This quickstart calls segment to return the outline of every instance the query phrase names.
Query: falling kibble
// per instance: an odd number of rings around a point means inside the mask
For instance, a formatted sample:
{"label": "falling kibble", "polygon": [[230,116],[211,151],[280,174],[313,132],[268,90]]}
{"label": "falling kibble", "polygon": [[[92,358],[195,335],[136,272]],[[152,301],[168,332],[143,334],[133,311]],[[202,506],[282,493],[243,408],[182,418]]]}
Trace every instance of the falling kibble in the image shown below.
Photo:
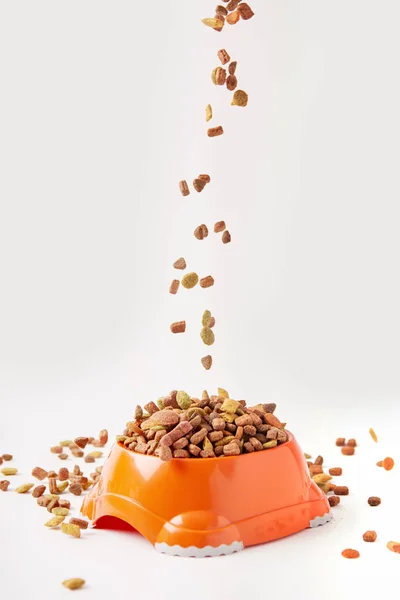
{"label": "falling kibble", "polygon": [[68,589],[73,590],[75,590],[79,589],[85,585],[85,580],[80,578],[72,578],[62,582],[62,585]]}
{"label": "falling kibble", "polygon": [[189,273],[187,273],[182,279],[181,283],[184,288],[186,289],[190,289],[194,288],[197,284],[199,280],[199,278],[197,274],[193,272]]}
{"label": "falling kibble", "polygon": [[217,31],[221,31],[224,25],[224,20],[221,15],[220,15],[213,18],[206,18],[202,19],[202,23],[207,26]]}
{"label": "falling kibble", "polygon": [[204,344],[209,346],[213,345],[215,341],[215,337],[213,332],[211,328],[207,327],[203,327],[200,334],[202,340]]}
{"label": "falling kibble", "polygon": [[205,370],[210,370],[210,369],[212,365],[212,357],[211,355],[207,355],[201,359],[201,362]]}
{"label": "falling kibble", "polygon": [[342,556],[346,558],[351,559],[357,558],[361,555],[360,554],[357,550],[351,549],[346,549],[342,551]]}
{"label": "falling kibble", "polygon": [[245,91],[241,90],[236,90],[234,93],[233,98],[231,104],[233,106],[246,107],[248,103],[248,95]]}
{"label": "falling kibble", "polygon": [[80,538],[81,536],[81,531],[80,526],[69,523],[62,523],[61,526],[61,532],[65,534],[76,538]]}
{"label": "falling kibble", "polygon": [[223,127],[221,126],[216,126],[218,127],[210,128],[209,128],[207,133],[208,135],[208,137],[214,137],[221,136],[224,132]]}
{"label": "falling kibble", "polygon": [[186,180],[183,180],[179,182],[179,188],[182,195],[183,196],[188,196],[190,193],[190,191]]}
{"label": "falling kibble", "polygon": [[31,490],[34,486],[34,484],[33,483],[29,483],[27,484],[23,484],[16,488],[16,490],[15,490],[17,493],[24,494]]}
{"label": "falling kibble", "polygon": [[376,434],[373,428],[370,428],[369,431],[369,433],[374,442],[378,442],[378,439]]}
{"label": "falling kibble", "polygon": [[180,283],[180,281],[175,279],[170,283],[169,293],[175,295],[178,291]]}
{"label": "falling kibble", "polygon": [[206,107],[205,111],[206,115],[206,122],[210,121],[211,120],[213,115],[212,111],[212,107],[209,103]]}
{"label": "falling kibble", "polygon": [[182,257],[180,258],[174,262],[173,266],[175,269],[182,270],[186,269],[186,262],[184,258]]}
{"label": "falling kibble", "polygon": [[227,230],[225,230],[222,235],[222,241],[225,245],[226,244],[231,242],[231,235],[229,231]]}
{"label": "falling kibble", "polygon": [[202,288],[206,288],[210,287],[214,285],[214,278],[210,275],[200,279],[200,285]]}
{"label": "falling kibble", "polygon": [[170,329],[173,334],[184,333],[186,330],[186,321],[178,321],[180,322],[175,322],[170,325]]}
{"label": "falling kibble", "polygon": [[224,65],[230,62],[230,57],[228,53],[225,49],[220,49],[217,54],[222,64],[223,65]]}

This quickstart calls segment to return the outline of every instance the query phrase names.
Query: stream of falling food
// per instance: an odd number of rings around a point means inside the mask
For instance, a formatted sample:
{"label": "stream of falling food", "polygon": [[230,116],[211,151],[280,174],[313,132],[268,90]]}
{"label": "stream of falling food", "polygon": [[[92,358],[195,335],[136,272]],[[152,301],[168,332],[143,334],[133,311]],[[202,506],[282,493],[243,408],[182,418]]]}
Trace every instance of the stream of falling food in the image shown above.
{"label": "stream of falling food", "polygon": [[[237,66],[237,61],[232,61],[227,49],[222,48],[216,54],[222,66],[215,67],[211,73],[211,79],[214,85],[225,86],[229,92],[234,92],[230,100],[231,106],[246,107],[248,102],[248,95],[245,91],[237,89],[238,83],[236,74]],[[202,19],[203,24],[220,33],[226,24],[235,25],[241,20],[248,20],[255,15],[249,5],[239,0],[231,0],[224,5],[217,5],[215,12],[215,17]],[[181,286],[187,289],[192,289],[199,283],[201,288],[208,288],[214,285],[214,279],[211,273],[200,278],[196,272],[188,272],[179,279],[173,278],[169,288],[169,293],[176,295]],[[207,346],[212,346],[215,341],[215,335],[212,329],[215,324],[215,319],[210,310],[206,309],[202,315],[200,335],[202,342]],[[213,227],[214,234],[221,234],[221,240],[223,244],[231,243],[231,235],[224,221],[217,221]],[[211,181],[210,174],[199,174],[193,181],[193,189],[200,194]],[[194,237],[201,242],[209,236],[209,227],[203,223],[194,228]],[[175,334],[186,332],[186,320],[174,322],[170,326],[171,332]],[[222,124],[207,128],[207,135],[211,138],[221,136],[224,132]],[[181,180],[178,185],[182,196],[186,197],[190,195],[190,188],[187,180]],[[200,361],[205,370],[211,369],[213,361],[211,354],[206,354]],[[185,260],[182,256],[173,263],[173,267],[178,270],[184,270],[188,267]],[[208,104],[205,110],[205,118],[207,123],[213,119],[212,105]]]}

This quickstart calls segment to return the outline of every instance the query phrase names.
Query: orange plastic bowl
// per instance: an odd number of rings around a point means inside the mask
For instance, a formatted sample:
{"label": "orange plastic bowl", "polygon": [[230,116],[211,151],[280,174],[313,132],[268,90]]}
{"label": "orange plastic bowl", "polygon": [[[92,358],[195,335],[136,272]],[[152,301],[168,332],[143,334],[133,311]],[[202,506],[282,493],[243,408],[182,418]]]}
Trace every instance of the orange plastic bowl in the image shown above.
{"label": "orange plastic bowl", "polygon": [[152,543],[157,551],[176,556],[206,557],[233,553],[249,546],[277,539],[307,528],[324,524],[331,519],[330,507],[325,495],[310,478],[304,456],[293,435],[289,433],[289,441],[272,449],[231,457],[176,459],[165,463],[157,457],[137,454],[115,443],[102,471],[101,478],[84,501],[81,511],[96,524],[100,524],[103,517],[115,517],[126,522]]}

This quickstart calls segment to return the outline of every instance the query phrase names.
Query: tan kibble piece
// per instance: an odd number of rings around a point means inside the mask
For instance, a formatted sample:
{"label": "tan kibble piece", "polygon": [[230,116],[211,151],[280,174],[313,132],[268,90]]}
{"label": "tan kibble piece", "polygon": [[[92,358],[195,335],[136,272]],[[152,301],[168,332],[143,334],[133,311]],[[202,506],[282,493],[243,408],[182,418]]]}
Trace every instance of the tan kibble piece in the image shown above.
{"label": "tan kibble piece", "polygon": [[396,553],[400,553],[400,544],[399,542],[389,541],[387,544],[387,548],[391,551]]}
{"label": "tan kibble piece", "polygon": [[58,458],[61,460],[66,460],[68,458],[68,454],[64,453],[60,453],[62,454],[58,454]]}
{"label": "tan kibble piece", "polygon": [[210,128],[209,128],[207,133],[208,135],[208,137],[216,137],[221,135],[225,132],[224,131],[222,126],[216,126],[218,127]]}
{"label": "tan kibble piece", "polygon": [[58,506],[58,507],[53,508],[51,512],[55,515],[64,517],[68,515],[69,510],[67,508]]}
{"label": "tan kibble piece", "polygon": [[226,228],[226,226],[225,221],[219,221],[214,224],[214,232],[216,233],[223,232]]}
{"label": "tan kibble piece", "polygon": [[71,518],[69,521],[70,524],[76,525],[81,529],[87,529],[89,524],[86,520],[78,518]]}
{"label": "tan kibble piece", "polygon": [[92,451],[92,452],[87,455],[90,456],[91,456],[96,459],[101,458],[103,456],[103,452],[101,451]]}
{"label": "tan kibble piece", "polygon": [[69,484],[68,485],[68,481],[64,481],[57,486],[58,490],[58,493],[60,493],[64,492],[67,488]]}
{"label": "tan kibble piece", "polygon": [[250,6],[247,3],[243,2],[239,4],[238,9],[240,15],[243,20],[247,20],[253,17],[254,13]]}
{"label": "tan kibble piece", "polygon": [[378,439],[376,434],[373,428],[370,428],[369,431],[370,435],[374,442],[378,442]]}
{"label": "tan kibble piece", "polygon": [[202,288],[206,288],[210,287],[214,285],[214,281],[213,277],[209,275],[204,278],[200,279],[200,285]]}
{"label": "tan kibble piece", "polygon": [[186,262],[184,258],[182,257],[180,258],[174,262],[173,266],[175,269],[182,270],[186,269]]}
{"label": "tan kibble piece", "polygon": [[69,523],[62,523],[61,526],[61,532],[76,538],[80,538],[81,536],[80,529],[81,528],[76,525]]}
{"label": "tan kibble piece", "polygon": [[23,484],[17,487],[15,491],[18,493],[22,494],[26,493],[31,490],[34,485],[33,483],[29,483],[27,484]]}
{"label": "tan kibble piece", "polygon": [[190,194],[190,190],[186,180],[183,180],[179,182],[179,188],[182,195],[183,196],[187,196]]}
{"label": "tan kibble piece", "polygon": [[213,115],[212,111],[212,107],[209,103],[206,107],[205,111],[206,115],[206,122],[210,121],[211,120]]}
{"label": "tan kibble piece", "polygon": [[68,589],[73,590],[79,589],[85,585],[85,580],[84,580],[80,578],[71,578],[73,579],[69,579],[62,582],[62,585]]}
{"label": "tan kibble piece", "polygon": [[3,475],[7,476],[11,476],[16,475],[18,471],[17,470],[16,468],[6,467],[0,471]]}
{"label": "tan kibble piece", "polygon": [[230,75],[234,75],[236,71],[237,65],[237,61],[232,61],[229,66],[228,69]]}
{"label": "tan kibble piece", "polygon": [[318,484],[322,484],[332,480],[332,477],[329,475],[325,473],[320,473],[322,474],[317,474],[312,477],[313,481]]}
{"label": "tan kibble piece", "polygon": [[46,527],[53,528],[57,527],[64,521],[65,517],[63,516],[54,516],[48,521],[44,524]]}
{"label": "tan kibble piece", "polygon": [[199,240],[203,240],[204,238],[208,237],[208,229],[206,225],[205,224],[201,224],[196,228],[194,232],[194,236]]}
{"label": "tan kibble piece", "polygon": [[10,481],[6,480],[1,480],[0,483],[0,490],[5,492],[6,491],[7,491],[9,484],[10,486]]}
{"label": "tan kibble piece", "polygon": [[59,445],[63,447],[68,447],[74,442],[71,440],[64,440],[59,442]]}
{"label": "tan kibble piece", "polygon": [[211,355],[207,355],[201,359],[201,362],[205,370],[210,370],[210,369],[212,365],[212,357]]}
{"label": "tan kibble piece", "polygon": [[158,455],[160,459],[167,462],[172,460],[172,454],[171,450],[169,446],[160,446],[158,450]]}
{"label": "tan kibble piece", "polygon": [[231,242],[231,235],[229,231],[227,230],[225,230],[222,235],[222,241],[225,245],[226,244]]}
{"label": "tan kibble piece", "polygon": [[211,28],[212,28],[217,31],[221,31],[224,25],[224,20],[222,16],[223,15],[219,15],[213,18],[208,18],[202,19],[202,23]]}
{"label": "tan kibble piece", "polygon": [[197,284],[199,280],[198,276],[195,272],[191,272],[184,275],[181,281],[182,286],[186,289],[190,289],[194,288]]}
{"label": "tan kibble piece", "polygon": [[245,91],[241,90],[236,90],[234,93],[233,98],[231,104],[233,106],[246,107],[248,103],[248,95]]}
{"label": "tan kibble piece", "polygon": [[233,25],[237,23],[240,19],[240,13],[237,11],[233,11],[235,12],[231,12],[226,18],[226,22],[231,25]]}
{"label": "tan kibble piece", "polygon": [[171,332],[175,334],[180,333],[184,333],[186,330],[186,321],[182,321],[178,322],[175,322],[171,324],[170,328]]}
{"label": "tan kibble piece", "polygon": [[172,280],[172,281],[170,285],[169,292],[169,293],[175,295],[178,291],[180,283],[180,281],[176,279]]}
{"label": "tan kibble piece", "polygon": [[230,57],[228,53],[225,49],[220,49],[217,54],[223,66],[224,65],[230,62]]}
{"label": "tan kibble piece", "polygon": [[209,327],[209,324],[212,317],[211,313],[209,310],[205,310],[202,316],[202,323],[203,327]]}
{"label": "tan kibble piece", "polygon": [[79,448],[84,449],[88,443],[88,437],[77,437],[79,438],[75,438],[74,442]]}
{"label": "tan kibble piece", "polygon": [[375,531],[371,530],[367,531],[363,534],[363,540],[366,542],[375,542],[377,538],[377,534]]}
{"label": "tan kibble piece", "polygon": [[63,449],[62,446],[54,446],[50,448],[51,453],[58,454],[62,453]]}
{"label": "tan kibble piece", "polygon": [[238,83],[235,75],[229,75],[226,79],[226,86],[229,91],[234,91],[236,88]]}
{"label": "tan kibble piece", "polygon": [[203,327],[200,334],[202,340],[204,344],[209,346],[214,344],[215,340],[215,337],[213,331],[208,327]]}

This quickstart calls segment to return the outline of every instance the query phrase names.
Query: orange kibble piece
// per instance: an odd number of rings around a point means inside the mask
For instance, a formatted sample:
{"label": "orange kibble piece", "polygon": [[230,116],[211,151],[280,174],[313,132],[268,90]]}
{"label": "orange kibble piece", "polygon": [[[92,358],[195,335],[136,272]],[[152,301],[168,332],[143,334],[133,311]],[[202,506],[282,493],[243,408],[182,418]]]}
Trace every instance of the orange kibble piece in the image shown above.
{"label": "orange kibble piece", "polygon": [[369,432],[372,438],[375,442],[378,442],[378,439],[376,434],[373,428],[371,428],[370,427]]}
{"label": "orange kibble piece", "polygon": [[394,460],[390,457],[386,457],[383,461],[383,465],[384,469],[388,471],[392,469],[394,466]]}
{"label": "orange kibble piece", "polygon": [[354,447],[358,446],[357,445],[357,443],[355,439],[349,439],[347,443],[347,446]]}
{"label": "orange kibble piece", "polygon": [[343,446],[341,449],[342,454],[345,455],[349,456],[354,455],[355,451],[355,450],[354,446],[350,446],[346,445],[348,446]]}
{"label": "orange kibble piece", "polygon": [[357,550],[353,549],[346,549],[342,551],[342,556],[346,558],[352,559],[357,558],[361,555],[360,554]]}

